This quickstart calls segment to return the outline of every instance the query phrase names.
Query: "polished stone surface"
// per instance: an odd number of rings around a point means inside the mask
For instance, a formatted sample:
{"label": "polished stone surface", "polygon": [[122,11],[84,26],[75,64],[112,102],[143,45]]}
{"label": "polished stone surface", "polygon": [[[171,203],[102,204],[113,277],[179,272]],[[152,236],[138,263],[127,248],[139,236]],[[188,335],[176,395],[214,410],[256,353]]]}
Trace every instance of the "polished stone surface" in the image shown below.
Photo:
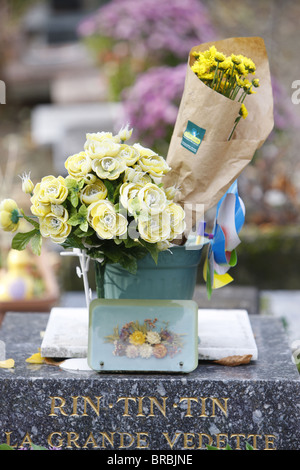
{"label": "polished stone surface", "polygon": [[200,361],[197,369],[189,374],[103,374],[91,371],[66,371],[55,365],[27,363],[25,359],[38,351],[49,318],[49,314],[8,313],[0,329],[0,339],[6,342],[6,357],[15,359],[15,369],[0,369],[0,441],[7,441],[20,446],[30,438],[35,444],[59,446],[70,449],[129,449],[196,450],[205,448],[208,443],[222,447],[228,442],[232,448],[244,448],[245,440],[259,449],[299,449],[300,444],[299,407],[300,390],[299,375],[293,362],[283,326],[280,320],[255,314],[249,317],[258,349],[258,360],[249,364],[235,367],[227,367],[208,361]]}

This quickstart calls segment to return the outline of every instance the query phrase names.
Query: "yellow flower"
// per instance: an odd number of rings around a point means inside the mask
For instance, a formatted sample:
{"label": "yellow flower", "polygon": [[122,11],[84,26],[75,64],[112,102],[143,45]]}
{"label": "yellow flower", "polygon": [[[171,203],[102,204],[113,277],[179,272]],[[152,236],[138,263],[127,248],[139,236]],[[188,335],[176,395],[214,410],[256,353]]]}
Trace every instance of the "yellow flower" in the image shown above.
{"label": "yellow flower", "polygon": [[56,216],[60,217],[61,218],[65,221],[67,221],[69,217],[68,211],[65,209],[63,205],[57,204],[51,204],[50,209],[51,207],[51,212]]}
{"label": "yellow flower", "polygon": [[255,74],[256,68],[256,66],[254,62],[250,58],[244,57],[244,64],[249,73]]}
{"label": "yellow flower", "polygon": [[51,210],[51,205],[50,203],[46,204],[41,203],[36,195],[31,198],[32,205],[30,208],[32,214],[38,217],[45,217]]}
{"label": "yellow flower", "polygon": [[202,61],[195,61],[193,65],[191,67],[192,71],[198,75],[198,77],[202,77],[204,74],[209,73],[211,65],[206,59]]}
{"label": "yellow flower", "polygon": [[31,194],[34,188],[34,185],[30,178],[30,173],[28,174],[24,173],[21,177],[22,181],[22,191],[27,194]]}
{"label": "yellow flower", "polygon": [[139,330],[136,331],[130,335],[129,340],[130,343],[137,346],[140,345],[144,344],[144,343],[146,339],[146,335],[141,331],[137,331]]}
{"label": "yellow flower", "polygon": [[91,160],[89,156],[84,152],[80,152],[80,153],[68,157],[65,163],[65,167],[68,171],[69,175],[76,179],[81,179],[87,175],[91,170]]}
{"label": "yellow flower", "polygon": [[240,75],[246,75],[247,73],[246,69],[243,63],[239,63],[241,64],[236,65],[236,69]]}
{"label": "yellow flower", "polygon": [[242,60],[240,56],[233,54],[231,54],[231,58],[232,62],[236,65],[238,65],[242,63]]}
{"label": "yellow flower", "polygon": [[72,227],[66,222],[67,212],[62,217],[57,215],[51,212],[44,217],[40,219],[40,231],[42,236],[46,238],[50,238],[55,243],[63,243],[69,235],[71,231]]}
{"label": "yellow flower", "polygon": [[120,136],[114,136],[110,133],[106,132],[101,132],[99,133],[87,134],[87,139],[84,145],[85,152],[89,155],[91,159],[97,158],[101,158],[107,156],[113,157],[117,155],[120,149]]}
{"label": "yellow flower", "polygon": [[148,183],[143,187],[139,191],[137,196],[139,203],[140,211],[148,213],[152,215],[157,214],[161,212],[165,209],[167,201],[165,192],[158,186],[152,183]]}
{"label": "yellow flower", "polygon": [[19,209],[17,203],[12,199],[4,199],[0,204],[0,228],[5,231],[10,232],[14,232],[18,229],[20,216]]}
{"label": "yellow flower", "polygon": [[120,148],[120,153],[119,151],[118,156],[123,160],[124,160],[127,166],[131,166],[135,164],[138,160],[140,155],[139,151],[135,148],[131,146],[124,144],[122,144]]}
{"label": "yellow flower", "polygon": [[243,118],[243,119],[247,119],[246,118],[248,114],[248,111],[245,105],[243,104],[242,103],[239,113]]}
{"label": "yellow flower", "polygon": [[113,204],[106,200],[101,200],[91,204],[88,208],[88,214],[87,218],[89,223],[95,231],[100,238],[105,239],[111,239],[117,236],[120,236],[125,234],[127,230],[127,219],[116,211]]}
{"label": "yellow flower", "polygon": [[81,202],[87,205],[88,205],[99,200],[102,200],[106,198],[107,194],[107,189],[103,182],[101,180],[97,179],[94,183],[86,185],[83,189],[80,194],[80,198]]}
{"label": "yellow flower", "polygon": [[60,176],[57,178],[51,175],[46,177],[42,178],[41,182],[36,185],[33,191],[33,200],[45,205],[50,203],[59,204],[63,203],[66,199],[68,195],[68,190],[66,186],[64,178]]}
{"label": "yellow flower", "polygon": [[138,220],[138,230],[142,239],[150,243],[155,243],[164,241],[170,239],[170,215],[165,211],[155,215],[145,220],[144,219]]}
{"label": "yellow flower", "polygon": [[134,165],[134,167],[127,167],[125,170],[124,178],[123,180],[124,182],[128,182],[146,184],[150,182],[152,182],[151,176],[144,172],[140,166],[138,165]]}
{"label": "yellow flower", "polygon": [[144,171],[154,177],[160,177],[164,175],[169,172],[170,168],[165,159],[154,152],[150,149],[144,147],[139,144],[132,145],[139,150],[140,154],[139,165],[142,169]]}
{"label": "yellow flower", "polygon": [[96,175],[95,175],[92,173],[87,173],[89,174],[85,175],[83,179],[86,184],[91,184],[95,183],[97,179]]}
{"label": "yellow flower", "polygon": [[124,161],[117,157],[106,156],[99,159],[94,159],[92,162],[92,168],[100,179],[105,179],[114,180],[118,178],[120,174],[124,172],[126,168],[126,164]]}
{"label": "yellow flower", "polygon": [[226,57],[222,52],[218,52],[218,50],[215,54],[215,60],[218,62],[223,62],[226,58]]}
{"label": "yellow flower", "polygon": [[127,208],[132,215],[134,211],[131,206],[132,201],[136,198],[139,192],[143,187],[144,186],[140,183],[136,183],[124,182],[120,188],[120,201],[122,205],[126,210]]}
{"label": "yellow flower", "polygon": [[180,205],[175,203],[171,203],[166,207],[166,211],[170,216],[170,239],[174,239],[178,236],[182,234],[184,230],[186,225],[184,220],[185,218],[185,213],[183,209]]}
{"label": "yellow flower", "polygon": [[223,70],[227,70],[232,68],[232,64],[231,60],[227,58],[228,59],[226,59],[222,62],[219,63],[219,69]]}

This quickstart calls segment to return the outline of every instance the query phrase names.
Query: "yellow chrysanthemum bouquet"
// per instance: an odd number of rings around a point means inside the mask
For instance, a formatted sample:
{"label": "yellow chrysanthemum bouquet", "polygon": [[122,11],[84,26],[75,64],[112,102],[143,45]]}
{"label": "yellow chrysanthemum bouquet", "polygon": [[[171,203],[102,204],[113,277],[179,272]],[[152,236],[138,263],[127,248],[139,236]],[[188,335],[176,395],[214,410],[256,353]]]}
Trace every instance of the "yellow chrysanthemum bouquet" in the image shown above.
{"label": "yellow chrysanthemum bouquet", "polygon": [[203,83],[215,91],[232,100],[236,100],[241,104],[240,109],[233,128],[227,140],[231,140],[237,124],[241,118],[247,119],[248,111],[244,103],[246,96],[257,92],[254,89],[259,87],[259,78],[252,78],[256,71],[256,66],[252,59],[242,55],[231,54],[230,56],[226,56],[223,52],[218,51],[214,45],[204,52],[193,51],[192,55],[195,59],[191,69]]}
{"label": "yellow chrysanthemum bouquet", "polygon": [[[167,161],[172,170],[166,177],[166,183],[173,181],[180,189],[179,199],[182,204],[203,204],[204,212],[215,205],[251,160],[255,152],[264,142],[274,126],[273,111],[273,100],[269,64],[264,42],[260,37],[233,38],[197,45],[190,52],[186,71],[185,86],[167,156]],[[187,231],[191,228],[189,213]]]}
{"label": "yellow chrysanthemum bouquet", "polygon": [[174,239],[182,234],[185,227],[185,213],[181,206],[173,202],[175,187],[163,188],[162,178],[169,172],[170,168],[163,157],[137,143],[129,146],[128,141],[133,131],[126,126],[117,135],[107,132],[87,134],[83,150],[67,158],[65,164],[68,175],[55,177],[51,175],[43,177],[35,186],[28,175],[22,176],[22,190],[30,196],[32,215],[27,216],[13,199],[4,199],[0,205],[0,227],[5,231],[17,232],[21,218],[25,218],[32,226],[32,230],[25,233],[17,233],[12,240],[12,248],[22,250],[30,243],[34,254],[40,254],[43,238],[48,239],[66,249],[71,248],[82,250],[90,257],[105,263],[118,263],[131,272],[136,272],[137,260],[150,253],[155,261],[160,251],[166,250]]}
{"label": "yellow chrysanthemum bouquet", "polygon": [[203,242],[206,212],[216,206],[216,215],[213,229],[208,238],[209,247],[204,268],[204,277],[207,281],[209,296],[212,289],[224,285],[232,280],[227,274],[228,269],[236,263],[236,255],[235,248],[240,241],[238,235],[243,217],[244,208],[237,191],[237,180],[242,171],[252,159],[255,152],[264,142],[273,128],[273,100],[269,66],[264,41],[260,38],[232,38],[196,46],[189,52],[184,89],[166,161],[172,169],[166,177],[166,184],[171,182],[180,188],[176,201],[185,206],[186,218],[186,237],[193,230]]}

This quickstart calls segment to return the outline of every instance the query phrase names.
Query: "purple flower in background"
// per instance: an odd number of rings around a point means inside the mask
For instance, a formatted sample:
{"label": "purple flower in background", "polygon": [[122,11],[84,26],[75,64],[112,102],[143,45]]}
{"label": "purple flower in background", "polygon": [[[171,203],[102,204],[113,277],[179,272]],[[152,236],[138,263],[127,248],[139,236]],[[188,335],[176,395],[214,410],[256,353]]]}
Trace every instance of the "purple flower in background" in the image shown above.
{"label": "purple flower in background", "polygon": [[113,0],[99,9],[95,13],[84,20],[79,27],[79,34],[84,37],[96,35],[112,38],[117,42],[122,41],[130,43],[138,55],[144,55],[152,61],[153,53],[159,57],[164,57],[169,54],[176,58],[185,60],[188,52],[194,46],[212,39],[214,32],[207,10],[200,0],[173,0],[169,2],[162,2],[158,0]]}
{"label": "purple flower in background", "polygon": [[150,146],[155,146],[156,141],[160,139],[166,139],[166,143],[171,135],[177,116],[179,106],[184,87],[184,83],[187,64],[182,64],[175,67],[162,66],[153,68],[139,76],[133,86],[124,91],[123,96],[123,100],[125,115],[130,124],[138,135],[137,138],[142,138],[145,143]]}

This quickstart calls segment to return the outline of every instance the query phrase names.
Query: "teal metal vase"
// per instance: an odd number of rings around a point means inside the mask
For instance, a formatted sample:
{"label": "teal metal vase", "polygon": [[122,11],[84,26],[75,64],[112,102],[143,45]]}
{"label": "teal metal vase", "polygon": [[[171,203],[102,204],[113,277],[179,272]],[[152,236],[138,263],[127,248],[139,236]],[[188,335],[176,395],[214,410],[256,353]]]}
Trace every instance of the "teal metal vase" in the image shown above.
{"label": "teal metal vase", "polygon": [[96,268],[96,284],[98,296],[107,299],[159,299],[192,300],[197,278],[197,272],[201,257],[201,249],[187,249],[183,246],[174,246],[170,250],[159,253],[157,265],[149,254],[138,262],[138,267],[136,275],[132,274],[117,264],[107,264],[104,272],[100,277],[100,270]]}

